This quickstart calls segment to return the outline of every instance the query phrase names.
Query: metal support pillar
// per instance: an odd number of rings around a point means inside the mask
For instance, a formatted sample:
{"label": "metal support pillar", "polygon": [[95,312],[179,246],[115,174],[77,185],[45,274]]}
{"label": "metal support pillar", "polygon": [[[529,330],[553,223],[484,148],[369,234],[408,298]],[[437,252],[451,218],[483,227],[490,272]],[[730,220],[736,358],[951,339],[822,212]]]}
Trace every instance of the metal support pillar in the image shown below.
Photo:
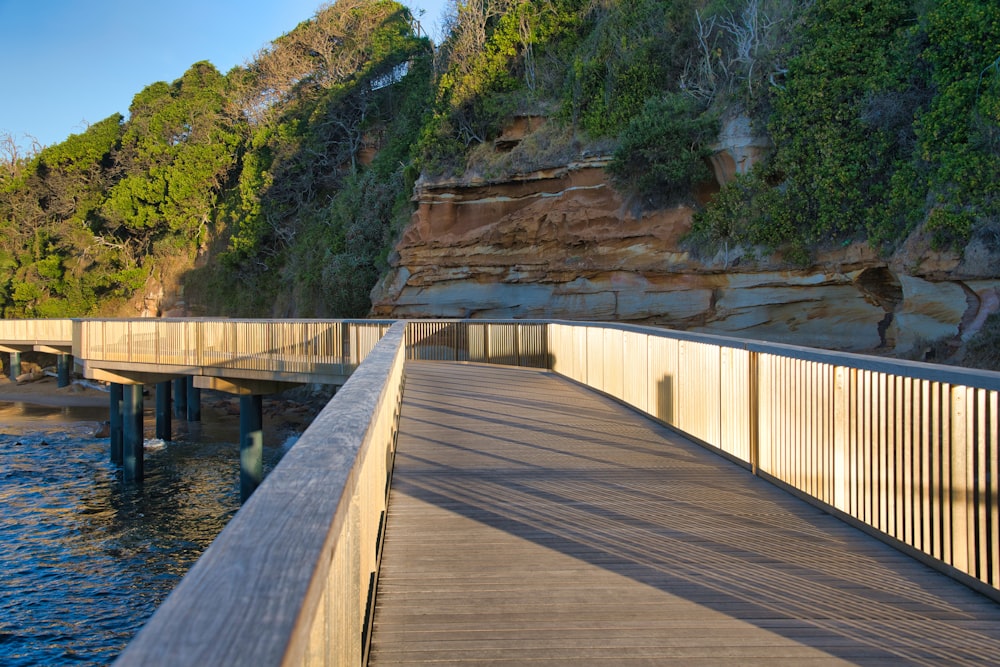
{"label": "metal support pillar", "polygon": [[118,383],[111,383],[109,388],[110,398],[109,432],[110,440],[110,452],[111,462],[116,465],[122,465],[123,461],[123,419],[122,415],[123,391],[123,385]]}
{"label": "metal support pillar", "polygon": [[172,440],[171,403],[171,386],[172,384],[170,380],[156,383],[156,420],[155,433],[157,438],[167,441]]}
{"label": "metal support pillar", "polygon": [[187,405],[187,397],[188,377],[181,377],[173,380],[173,416],[179,419],[185,417]]}
{"label": "metal support pillar", "polygon": [[124,477],[125,481],[141,482],[144,477],[143,420],[143,384],[133,384],[124,386],[123,399],[123,430],[124,434],[123,453]]}
{"label": "metal support pillar", "polygon": [[186,379],[187,383],[187,421],[192,422],[197,422],[201,421],[201,389],[193,385],[194,377],[189,375]]}
{"label": "metal support pillar", "polygon": [[20,375],[21,361],[21,356],[20,352],[9,352],[10,364],[9,376],[11,381],[16,381],[18,375]]}
{"label": "metal support pillar", "polygon": [[73,361],[72,355],[68,354],[59,354],[57,357],[57,387],[62,388],[70,385],[70,371]]}
{"label": "metal support pillar", "polygon": [[262,395],[240,395],[240,475],[241,502],[245,502],[261,482],[263,477]]}

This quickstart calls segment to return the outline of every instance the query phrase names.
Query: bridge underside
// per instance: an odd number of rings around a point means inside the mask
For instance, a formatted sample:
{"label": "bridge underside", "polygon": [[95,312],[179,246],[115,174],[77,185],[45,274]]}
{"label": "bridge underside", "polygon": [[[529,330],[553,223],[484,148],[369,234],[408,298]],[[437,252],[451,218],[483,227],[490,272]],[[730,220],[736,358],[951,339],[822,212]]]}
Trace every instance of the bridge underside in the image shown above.
{"label": "bridge underside", "polygon": [[466,364],[413,362],[409,363],[376,603],[370,665],[448,661],[460,664],[656,664],[996,664],[1000,659],[1000,605],[788,494],[610,399],[546,372]]}
{"label": "bridge underside", "polygon": [[193,376],[197,386],[207,389],[215,389],[239,394],[250,393],[261,394],[274,393],[298,384],[320,384],[343,385],[352,371],[341,364],[312,364],[299,370],[249,369],[228,366],[224,364],[216,366],[193,366],[130,362],[90,361],[81,359],[78,363],[83,377],[108,382],[153,384],[179,377]]}

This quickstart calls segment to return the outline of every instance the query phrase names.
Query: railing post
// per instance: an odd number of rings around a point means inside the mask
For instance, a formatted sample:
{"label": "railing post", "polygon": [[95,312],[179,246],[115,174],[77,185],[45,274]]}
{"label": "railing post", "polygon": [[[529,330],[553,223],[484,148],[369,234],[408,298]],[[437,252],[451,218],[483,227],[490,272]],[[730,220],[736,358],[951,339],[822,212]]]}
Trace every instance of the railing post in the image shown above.
{"label": "railing post", "polygon": [[972,472],[967,420],[971,421],[972,411],[968,401],[968,388],[960,386],[951,386],[950,391],[951,430],[950,435],[950,462],[949,497],[945,499],[946,505],[950,510],[950,523],[951,531],[947,538],[951,543],[951,564],[963,572],[974,573],[970,565],[969,536],[970,532],[970,507],[973,497],[973,492],[969,478]]}
{"label": "railing post", "polygon": [[753,475],[757,475],[760,457],[760,403],[759,352],[748,350],[748,401],[749,405],[748,414],[749,419],[748,432],[749,461]]}
{"label": "railing post", "polygon": [[834,412],[833,435],[833,504],[835,508],[844,512],[848,511],[849,485],[849,478],[850,408],[850,369],[843,366],[835,366],[834,371]]}

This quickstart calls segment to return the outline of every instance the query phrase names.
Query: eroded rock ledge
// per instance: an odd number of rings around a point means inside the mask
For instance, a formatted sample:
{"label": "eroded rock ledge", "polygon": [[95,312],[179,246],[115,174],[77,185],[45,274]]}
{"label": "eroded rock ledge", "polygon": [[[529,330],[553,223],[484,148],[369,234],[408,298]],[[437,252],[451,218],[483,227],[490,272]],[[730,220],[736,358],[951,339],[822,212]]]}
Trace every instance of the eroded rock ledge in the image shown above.
{"label": "eroded rock ledge", "polygon": [[804,270],[782,263],[780,256],[752,262],[738,253],[699,261],[682,248],[680,240],[690,228],[692,210],[684,207],[644,214],[633,211],[609,183],[599,158],[555,170],[541,171],[504,183],[437,183],[418,186],[418,208],[392,259],[392,270],[373,293],[373,315],[386,317],[537,318],[604,320],[650,324],[836,349],[910,354],[935,341],[964,339],[997,307],[999,280],[991,274],[997,259],[984,250],[968,249],[965,261],[953,254],[932,252],[916,238],[892,259],[881,258],[863,243],[822,251],[814,265]]}

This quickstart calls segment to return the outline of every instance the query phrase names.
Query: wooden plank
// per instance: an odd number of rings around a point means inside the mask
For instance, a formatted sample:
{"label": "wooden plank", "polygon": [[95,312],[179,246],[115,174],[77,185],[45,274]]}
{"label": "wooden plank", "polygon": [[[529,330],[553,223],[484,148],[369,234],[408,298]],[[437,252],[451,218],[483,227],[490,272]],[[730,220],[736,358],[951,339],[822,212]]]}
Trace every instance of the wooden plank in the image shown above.
{"label": "wooden plank", "polygon": [[997,664],[1000,659],[1000,606],[785,493],[616,402],[546,372],[463,364],[409,363],[374,621],[370,665],[415,664],[444,661],[465,664],[522,664],[538,661],[566,665],[663,664]]}

